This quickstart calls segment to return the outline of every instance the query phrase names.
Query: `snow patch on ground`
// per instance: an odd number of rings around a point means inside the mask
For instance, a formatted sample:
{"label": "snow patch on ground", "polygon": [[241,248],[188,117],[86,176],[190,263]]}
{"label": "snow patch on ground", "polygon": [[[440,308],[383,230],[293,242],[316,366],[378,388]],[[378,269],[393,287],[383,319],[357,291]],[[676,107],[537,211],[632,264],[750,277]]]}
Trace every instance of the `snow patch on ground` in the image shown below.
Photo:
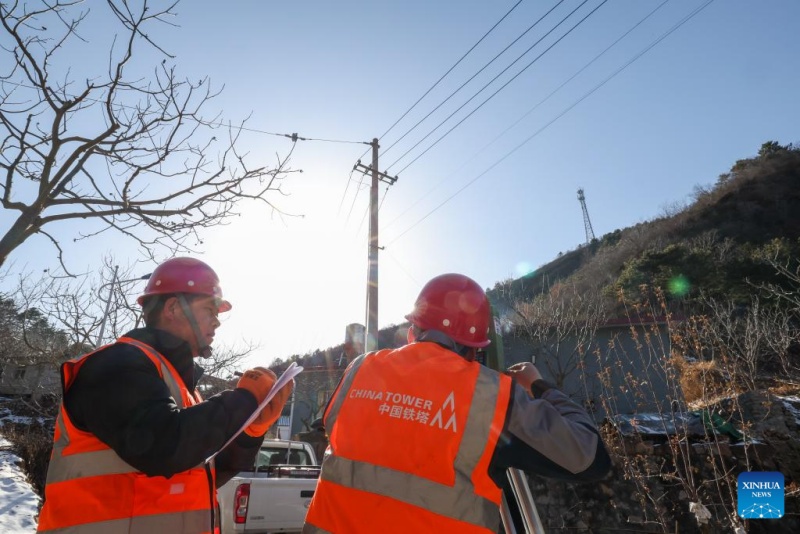
{"label": "snow patch on ground", "polygon": [[[0,427],[2,427],[5,422],[22,425],[29,425],[37,422],[40,424],[44,424],[44,420],[41,416],[36,418],[25,416],[15,415],[11,409],[5,406],[0,408]],[[0,403],[13,402],[14,399],[0,396]]]}
{"label": "snow patch on ground", "polygon": [[[6,422],[12,423],[14,424],[29,425],[33,423],[34,419],[30,417],[13,415],[7,410],[0,410],[0,427]],[[38,420],[41,423],[40,417]]]}
{"label": "snow patch on ground", "polygon": [[11,450],[11,443],[0,436],[0,531],[4,534],[35,534],[37,524],[35,519],[38,512],[39,499],[28,482],[18,464],[20,460]]}

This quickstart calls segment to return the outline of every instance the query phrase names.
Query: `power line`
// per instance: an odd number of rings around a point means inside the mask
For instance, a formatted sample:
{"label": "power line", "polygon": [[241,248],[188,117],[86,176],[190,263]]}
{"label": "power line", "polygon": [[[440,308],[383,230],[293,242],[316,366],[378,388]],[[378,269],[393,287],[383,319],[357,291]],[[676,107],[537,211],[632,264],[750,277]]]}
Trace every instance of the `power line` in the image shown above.
{"label": "power line", "polygon": [[346,187],[343,195],[340,201],[339,208],[338,206],[337,213],[337,217],[341,211],[341,208],[345,199],[347,191],[349,188],[350,182],[352,181],[352,177],[356,167],[354,166],[351,170],[347,180]]}
{"label": "power line", "polygon": [[[244,126],[244,125],[234,127],[230,122],[227,124],[221,121],[206,121],[188,114],[182,117],[188,121],[193,121],[199,124],[212,127],[233,127],[238,130],[267,135],[289,138],[294,142],[301,141],[309,141],[324,142],[346,144],[365,144],[369,146],[370,142],[321,138],[305,137],[295,133],[288,134],[284,133],[278,133]],[[7,84],[27,89],[32,89],[36,91],[42,91],[41,87],[25,84],[5,79],[0,81],[0,86]],[[130,105],[114,102],[110,106],[120,109],[126,109],[139,112],[139,108]],[[100,104],[105,104],[105,100],[100,100],[86,96],[83,100]]]}
{"label": "power line", "polygon": [[548,100],[611,49],[615,46],[671,0],[665,0],[646,15],[601,52],[597,55],[545,97],[532,107],[523,115],[475,153],[451,174],[440,180],[407,208],[393,219],[386,224],[384,228],[388,228],[420,202],[425,197],[432,192],[454,174],[459,171],[523,120],[528,117],[531,113]]}
{"label": "power line", "polygon": [[[365,174],[362,173],[356,190],[356,194],[355,194],[349,211],[345,220],[345,224],[348,222],[353,210],[356,201],[358,197],[358,192],[362,187]],[[360,164],[361,160],[359,159],[357,164],[353,167],[353,171],[355,171],[356,167]],[[351,175],[352,177],[352,170]]]}
{"label": "power line", "polygon": [[[193,121],[199,124],[211,127],[233,127],[238,130],[286,138],[290,139],[294,145],[299,141],[323,142],[345,144],[370,144],[369,142],[322,138],[301,136],[295,132],[290,134],[273,132],[255,128],[247,127],[243,125],[234,127],[230,123],[226,124],[221,121],[205,121],[199,118],[189,115],[185,115],[183,119]],[[41,87],[21,83],[8,80],[0,80],[0,86],[7,84],[22,88],[29,89],[36,91],[42,91]],[[111,105],[117,109],[137,111],[137,107],[116,102]],[[83,100],[100,104],[105,104],[105,101],[100,100],[86,96]],[[345,191],[339,206],[338,213],[341,209],[353,171],[351,171]]]}
{"label": "power line", "polygon": [[272,134],[272,133],[245,127],[241,127],[242,130],[257,133],[261,133],[280,136],[287,137],[293,140],[324,142],[342,144],[364,144],[369,145],[370,142],[335,139],[304,137],[299,137],[296,133],[290,134]]}
{"label": "power line", "polygon": [[387,249],[382,250],[393,260],[403,273],[407,275],[409,279],[417,285],[421,285],[419,281],[400,263],[396,256],[395,256]]}
{"label": "power line", "polygon": [[[522,1],[520,0],[515,4],[465,53],[461,57],[458,61],[451,66],[429,89],[380,136],[381,139],[390,132],[404,118],[446,77],[500,24],[504,20],[511,14]],[[350,185],[350,180],[348,179],[340,204],[340,209]],[[348,221],[356,200],[355,197],[347,216],[346,221]],[[359,182],[359,186],[356,192],[356,197],[363,182],[363,174]],[[369,149],[360,156],[359,161],[369,152]],[[352,170],[350,176],[352,178]]]}
{"label": "power line", "polygon": [[[500,52],[496,55],[461,85],[408,130],[399,138],[383,151],[381,155],[385,155],[392,148],[409,134],[448,101],[509,49],[536,26],[555,9],[565,1],[561,0],[556,4]],[[492,81],[505,72],[513,63],[494,78]]]}
{"label": "power line", "polygon": [[531,108],[517,120],[492,140],[491,144],[527,117],[536,109],[552,97],[561,89],[578,76],[607,52],[643,23],[671,0],[665,0],[640,20],[601,52],[551,92],[543,99]]}
{"label": "power line", "polygon": [[[579,9],[590,0],[585,0],[574,9],[565,17],[560,21],[513,62],[486,84],[477,92],[421,139],[386,169],[388,169],[395,165],[463,108],[503,74],[527,54],[545,38],[549,35],[568,19]],[[600,7],[605,4],[608,0],[603,0],[600,4],[540,54],[524,67],[516,74],[454,126],[438,139],[429,147],[403,168],[405,170],[440,141],[506,87],[530,67],[590,16]]]}
{"label": "power line", "polygon": [[707,2],[696,9],[682,19],[666,32],[646,47],[613,73],[550,121],[507,153],[502,157],[434,208],[388,243],[387,247],[398,240],[436,211],[482,177],[492,170],[543,131],[603,86],[650,50],[712,3],[715,0],[707,0]]}
{"label": "power line", "polygon": [[[404,118],[451,72],[504,20],[515,10],[522,1],[523,0],[518,0],[500,19],[454,64],[405,112],[403,113],[401,117],[394,122],[379,138],[380,139],[386,135]],[[363,158],[369,151],[368,149],[359,159]]]}

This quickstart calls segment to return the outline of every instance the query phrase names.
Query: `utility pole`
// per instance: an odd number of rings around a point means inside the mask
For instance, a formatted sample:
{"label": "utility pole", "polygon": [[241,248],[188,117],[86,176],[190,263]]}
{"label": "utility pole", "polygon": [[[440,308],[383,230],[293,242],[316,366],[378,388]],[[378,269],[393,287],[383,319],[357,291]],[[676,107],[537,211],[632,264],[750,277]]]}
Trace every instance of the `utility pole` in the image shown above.
{"label": "utility pole", "polygon": [[364,174],[371,173],[369,238],[368,243],[368,274],[366,306],[367,310],[366,317],[365,350],[368,352],[377,349],[378,331],[378,251],[379,247],[378,232],[378,190],[379,182],[383,181],[391,185],[397,181],[397,177],[392,177],[378,171],[378,152],[379,146],[378,139],[374,138],[370,144],[372,148],[372,165],[369,167],[362,165],[359,159],[353,170],[358,170]]}

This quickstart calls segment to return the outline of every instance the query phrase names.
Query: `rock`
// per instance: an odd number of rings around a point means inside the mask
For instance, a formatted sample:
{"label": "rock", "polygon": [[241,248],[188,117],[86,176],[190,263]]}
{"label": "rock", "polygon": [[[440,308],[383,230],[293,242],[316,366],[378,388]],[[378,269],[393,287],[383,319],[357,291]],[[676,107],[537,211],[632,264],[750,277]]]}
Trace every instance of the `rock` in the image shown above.
{"label": "rock", "polygon": [[717,446],[713,448],[713,452],[719,455],[724,458],[729,458],[732,456],[730,447],[728,441],[722,441],[717,444]]}

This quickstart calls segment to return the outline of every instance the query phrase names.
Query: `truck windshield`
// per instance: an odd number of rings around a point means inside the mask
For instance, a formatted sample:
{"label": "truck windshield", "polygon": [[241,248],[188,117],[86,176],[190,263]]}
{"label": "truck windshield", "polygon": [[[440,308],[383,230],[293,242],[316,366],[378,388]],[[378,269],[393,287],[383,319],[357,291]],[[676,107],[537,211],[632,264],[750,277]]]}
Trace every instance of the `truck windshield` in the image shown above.
{"label": "truck windshield", "polygon": [[313,465],[309,456],[305,450],[298,448],[294,448],[290,449],[273,447],[262,447],[256,459],[256,468],[266,466],[283,464],[309,466]]}

